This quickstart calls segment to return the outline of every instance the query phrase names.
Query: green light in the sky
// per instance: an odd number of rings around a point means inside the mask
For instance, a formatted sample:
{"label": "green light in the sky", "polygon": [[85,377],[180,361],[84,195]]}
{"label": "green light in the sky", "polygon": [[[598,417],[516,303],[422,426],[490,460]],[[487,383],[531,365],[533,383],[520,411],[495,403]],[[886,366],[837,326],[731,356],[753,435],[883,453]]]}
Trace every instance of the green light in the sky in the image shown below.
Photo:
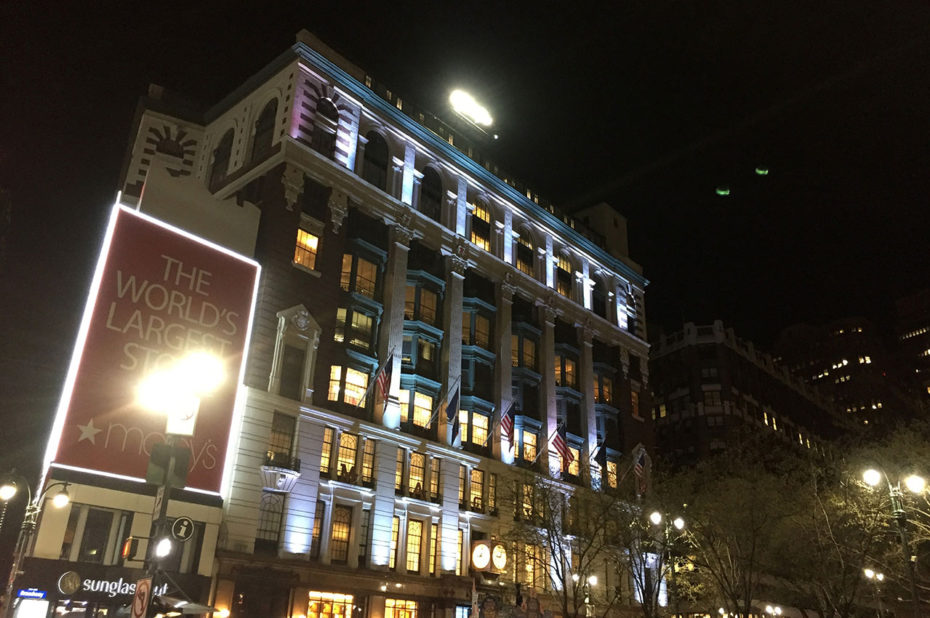
{"label": "green light in the sky", "polygon": [[730,190],[729,186],[723,185],[716,187],[716,194],[719,196],[726,196],[730,195]]}
{"label": "green light in the sky", "polygon": [[765,176],[769,174],[769,169],[766,167],[762,167],[760,166],[755,168],[755,173],[760,176]]}

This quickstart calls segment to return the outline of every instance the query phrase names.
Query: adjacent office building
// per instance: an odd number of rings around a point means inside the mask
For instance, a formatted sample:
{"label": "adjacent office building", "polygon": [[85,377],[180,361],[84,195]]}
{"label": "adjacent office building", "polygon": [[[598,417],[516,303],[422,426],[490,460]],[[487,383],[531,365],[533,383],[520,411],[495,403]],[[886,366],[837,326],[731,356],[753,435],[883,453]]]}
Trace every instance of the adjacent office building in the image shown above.
{"label": "adjacent office building", "polygon": [[[238,616],[330,618],[465,615],[472,604],[472,545],[498,538],[502,526],[523,512],[504,501],[533,505],[533,484],[551,481],[569,493],[577,486],[614,489],[635,448],[649,444],[652,430],[642,271],[626,254],[626,221],[603,203],[569,218],[481,156],[482,133],[458,120],[441,120],[392,93],[304,31],[295,45],[214,106],[203,111],[153,87],[139,108],[122,177],[120,202],[131,210],[251,259],[259,268],[235,409],[228,412],[229,441],[191,438],[190,474],[204,484],[171,492],[168,516],[192,518],[197,536],[184,544],[171,568],[192,599]],[[50,479],[70,481],[72,504],[60,511],[45,509],[20,586],[45,590],[48,615],[100,616],[124,609],[131,588],[106,584],[138,578],[143,552],[122,560],[117,547],[127,534],[149,537],[156,491],[133,474],[62,462],[70,443],[97,449],[88,461],[105,462],[114,448],[144,456],[163,435],[114,428],[114,417],[97,416],[79,427],[59,419],[48,459]],[[219,272],[165,250],[161,286],[178,285],[184,293],[132,287],[123,269],[114,274],[116,300],[145,302],[140,318],[104,316],[108,330],[144,338],[146,344],[111,360],[130,372],[199,346],[230,354],[226,335],[247,328],[239,315],[208,295],[236,287],[235,281],[219,284]],[[503,604],[516,602],[516,583],[545,595],[546,584],[525,556],[534,549],[509,545],[494,553],[498,580],[477,586]],[[806,441],[812,435],[779,413],[778,421]],[[760,415],[768,402],[758,401],[754,410],[739,398],[732,409]],[[550,445],[561,434],[570,459]],[[605,586],[623,586],[607,572]],[[243,274],[242,287],[252,294],[252,282]],[[201,408],[196,431],[209,413]]]}
{"label": "adjacent office building", "polygon": [[839,418],[831,400],[775,362],[771,356],[756,349],[753,343],[737,337],[732,328],[725,328],[721,320],[709,325],[685,323],[682,330],[656,339],[651,350],[650,381],[654,399],[653,415],[656,425],[656,455],[676,465],[690,465],[707,456],[724,451],[747,432],[765,432],[798,449],[811,449],[824,452],[827,441],[843,430],[845,419]]}

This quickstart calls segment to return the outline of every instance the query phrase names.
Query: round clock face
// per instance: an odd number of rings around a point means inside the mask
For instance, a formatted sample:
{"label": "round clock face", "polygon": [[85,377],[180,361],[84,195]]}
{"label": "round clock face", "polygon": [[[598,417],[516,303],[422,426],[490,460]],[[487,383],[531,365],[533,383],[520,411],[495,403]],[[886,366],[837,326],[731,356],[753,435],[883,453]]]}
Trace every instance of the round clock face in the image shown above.
{"label": "round clock face", "polygon": [[495,568],[502,571],[506,566],[507,562],[507,556],[505,548],[503,545],[498,544],[493,548],[492,555],[492,561]]}
{"label": "round clock face", "polygon": [[483,569],[487,567],[491,558],[491,552],[489,546],[485,544],[479,544],[474,547],[472,555],[472,565],[477,569]]}
{"label": "round clock face", "polygon": [[74,571],[68,571],[60,576],[58,583],[58,587],[60,592],[65,595],[70,595],[75,593],[80,588],[82,581],[80,575]]}

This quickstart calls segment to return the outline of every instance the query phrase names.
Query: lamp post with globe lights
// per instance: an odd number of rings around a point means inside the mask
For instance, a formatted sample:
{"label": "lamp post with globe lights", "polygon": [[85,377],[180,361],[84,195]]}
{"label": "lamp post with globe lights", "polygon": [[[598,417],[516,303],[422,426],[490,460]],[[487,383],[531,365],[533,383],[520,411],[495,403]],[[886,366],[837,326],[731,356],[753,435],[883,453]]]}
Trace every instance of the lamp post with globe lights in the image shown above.
{"label": "lamp post with globe lights", "polygon": [[[653,616],[658,615],[662,585],[663,581],[673,580],[674,576],[670,567],[672,560],[672,544],[684,534],[685,522],[682,517],[667,517],[659,511],[654,511],[648,514],[646,528],[643,532],[646,541],[635,553],[640,554],[639,574],[634,576],[634,585],[638,590],[646,615]],[[647,529],[651,526],[660,530],[653,532]]]}
{"label": "lamp post with globe lights", "polygon": [[[178,437],[189,437],[193,435],[202,398],[208,395],[219,387],[225,378],[222,361],[214,355],[200,351],[195,351],[147,376],[138,384],[137,403],[145,409],[165,417],[165,442],[167,454],[156,496],[156,506],[153,515],[153,536],[148,545],[148,557],[146,563],[146,574],[153,578],[152,589],[156,587],[154,579],[158,572],[160,562],[174,551],[174,544],[170,538],[167,523],[168,503],[172,487],[182,485],[187,473],[184,455],[175,444]],[[179,463],[183,470],[177,470]]]}
{"label": "lamp post with globe lights", "polygon": [[[869,468],[863,472],[863,481],[872,488],[876,488],[884,482],[887,488],[891,504],[891,513],[896,525],[900,540],[903,556],[905,560],[910,584],[914,615],[920,616],[920,601],[918,593],[916,570],[916,555],[911,554],[907,531],[907,518],[904,506],[904,496],[902,488],[902,479],[893,484],[885,471],[879,468]],[[926,479],[916,474],[911,474],[903,479],[903,485],[910,492],[920,496],[926,489]]]}
{"label": "lamp post with globe lights", "polygon": [[875,593],[878,603],[877,616],[880,618],[884,615],[884,611],[880,585],[884,580],[884,574],[880,572],[877,572],[870,568],[864,568],[863,572],[866,578],[875,585]]}
{"label": "lamp post with globe lights", "polygon": [[16,495],[22,488],[26,491],[27,503],[22,524],[17,539],[13,555],[13,560],[6,588],[6,616],[12,617],[14,604],[12,595],[16,579],[20,573],[25,554],[31,542],[40,515],[46,499],[54,488],[61,488],[51,497],[52,507],[59,509],[64,507],[71,501],[67,490],[69,483],[62,481],[53,482],[48,484],[43,491],[39,492],[34,496],[28,481],[20,475],[10,474],[0,487],[0,495],[4,502],[4,511],[6,503]]}

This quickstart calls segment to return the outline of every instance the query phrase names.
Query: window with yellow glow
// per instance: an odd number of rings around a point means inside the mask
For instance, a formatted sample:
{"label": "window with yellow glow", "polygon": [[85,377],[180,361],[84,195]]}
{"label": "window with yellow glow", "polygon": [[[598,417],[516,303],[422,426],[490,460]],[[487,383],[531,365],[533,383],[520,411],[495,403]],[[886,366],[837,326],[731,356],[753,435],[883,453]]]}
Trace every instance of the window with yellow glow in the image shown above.
{"label": "window with yellow glow", "polygon": [[617,463],[614,461],[606,461],[607,475],[607,483],[610,488],[616,489],[618,485],[617,467]]}
{"label": "window with yellow glow", "polygon": [[315,263],[317,256],[319,237],[316,236],[302,229],[298,229],[294,259],[294,263],[302,266],[310,270],[315,270]]}
{"label": "window with yellow glow", "polygon": [[472,421],[470,435],[470,442],[477,446],[486,446],[488,439],[489,421],[489,417],[479,413],[474,413],[471,415]]}
{"label": "window with yellow glow", "polygon": [[385,599],[385,611],[384,618],[417,618],[417,601],[398,599]]}
{"label": "window with yellow glow", "polygon": [[431,524],[430,531],[429,563],[429,572],[431,575],[435,574],[438,549],[438,524]]}
{"label": "window with yellow glow", "polygon": [[403,482],[406,452],[403,448],[398,448],[397,452],[395,470],[395,491],[401,491],[403,488]]}
{"label": "window with yellow glow", "polygon": [[345,432],[340,435],[338,458],[338,473],[341,481],[354,482],[355,472],[356,458],[358,446],[358,436]]}
{"label": "window with yellow glow", "polygon": [[362,467],[362,481],[365,483],[370,483],[373,478],[373,474],[375,454],[376,442],[370,438],[365,440],[363,452]]}
{"label": "window with yellow glow", "polygon": [[522,431],[523,453],[522,457],[526,462],[531,462],[535,460],[537,456],[537,436],[535,432],[525,429]]}
{"label": "window with yellow glow", "polygon": [[368,386],[368,374],[351,368],[346,368],[346,372],[344,398],[344,402],[348,404],[357,406],[364,405],[363,398]]}
{"label": "window with yellow glow", "polygon": [[432,499],[438,499],[440,496],[439,492],[440,480],[440,472],[441,460],[436,457],[432,457],[430,463],[430,493]]}
{"label": "window with yellow glow", "polygon": [[474,206],[471,222],[471,230],[470,241],[485,251],[490,251],[490,234],[491,230],[490,223],[490,214],[484,204],[479,203]]}
{"label": "window with yellow glow", "polygon": [[421,499],[425,497],[423,492],[423,488],[425,480],[425,454],[413,452],[410,455],[410,464],[408,476],[408,493],[414,497]]}
{"label": "window with yellow glow", "polygon": [[310,591],[308,597],[307,618],[352,618],[353,612],[353,596],[349,595],[315,591]]}
{"label": "window with yellow glow", "polygon": [[423,427],[428,427],[432,413],[433,405],[433,397],[418,392],[414,394],[413,415],[413,423],[418,426]]}
{"label": "window with yellow glow", "polygon": [[488,350],[490,343],[490,322],[489,318],[478,313],[475,317],[475,345]]}
{"label": "window with yellow glow", "polygon": [[567,470],[568,474],[575,476],[580,476],[580,450],[574,447],[569,446],[569,451],[573,457],[573,459],[568,465]]}
{"label": "window with yellow glow", "polygon": [[456,562],[455,574],[458,576],[462,574],[463,568],[463,551],[464,537],[463,530],[459,528],[458,533],[458,540]]}
{"label": "window with yellow glow", "polygon": [[323,443],[320,464],[320,472],[329,475],[334,437],[334,430],[329,427],[325,427],[323,434]]}
{"label": "window with yellow glow", "polygon": [[400,518],[396,516],[393,516],[392,523],[391,542],[389,556],[389,567],[392,571],[396,566],[396,553],[398,544],[399,528]]}
{"label": "window with yellow glow", "polygon": [[522,236],[517,238],[516,255],[516,265],[519,270],[527,275],[534,276],[534,248],[531,242]]}
{"label": "window with yellow glow", "polygon": [[420,555],[422,536],[423,523],[419,520],[409,519],[407,527],[406,552],[406,568],[408,572],[419,572],[420,568]]}
{"label": "window with yellow glow", "polygon": [[330,545],[330,554],[331,560],[335,563],[346,564],[348,557],[349,538],[351,529],[352,513],[352,508],[347,506],[339,505],[334,505],[332,515],[332,533]]}
{"label": "window with yellow glow", "polygon": [[481,469],[473,469],[471,473],[469,496],[470,504],[472,509],[483,510],[484,473]]}

